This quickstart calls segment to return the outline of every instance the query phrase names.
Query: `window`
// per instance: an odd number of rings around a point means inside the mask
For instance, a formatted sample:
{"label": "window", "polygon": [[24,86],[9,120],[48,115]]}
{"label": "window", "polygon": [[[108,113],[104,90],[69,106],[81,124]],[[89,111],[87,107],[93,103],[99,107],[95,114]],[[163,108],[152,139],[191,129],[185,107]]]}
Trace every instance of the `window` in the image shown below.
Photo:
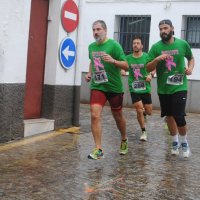
{"label": "window", "polygon": [[185,16],[183,17],[183,21],[182,38],[184,39],[190,44],[191,48],[200,48],[200,16]]}
{"label": "window", "polygon": [[151,20],[150,16],[116,16],[116,29],[114,33],[114,38],[121,44],[123,49],[124,49],[125,54],[129,54],[133,51],[132,48],[132,41],[135,36],[137,36],[141,37],[143,44],[143,51],[148,52],[149,46],[150,25]]}

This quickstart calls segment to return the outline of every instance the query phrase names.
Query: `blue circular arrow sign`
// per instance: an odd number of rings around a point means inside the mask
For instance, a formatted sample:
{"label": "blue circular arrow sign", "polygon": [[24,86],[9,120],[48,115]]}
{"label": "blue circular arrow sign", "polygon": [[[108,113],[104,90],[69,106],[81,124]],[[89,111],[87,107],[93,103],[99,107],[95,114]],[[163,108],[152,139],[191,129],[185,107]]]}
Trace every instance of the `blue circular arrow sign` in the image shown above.
{"label": "blue circular arrow sign", "polygon": [[59,52],[59,56],[61,65],[66,69],[70,69],[72,66],[75,60],[76,54],[76,48],[74,42],[69,38],[67,37],[63,39],[60,45]]}

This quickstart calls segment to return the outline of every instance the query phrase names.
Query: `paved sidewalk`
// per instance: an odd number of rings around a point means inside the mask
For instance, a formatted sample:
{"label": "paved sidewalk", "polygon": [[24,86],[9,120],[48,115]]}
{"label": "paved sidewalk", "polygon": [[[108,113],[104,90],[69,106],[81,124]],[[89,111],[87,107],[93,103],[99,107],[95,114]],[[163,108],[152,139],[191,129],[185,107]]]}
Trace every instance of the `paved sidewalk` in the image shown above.
{"label": "paved sidewalk", "polygon": [[170,143],[170,138],[158,111],[154,111],[153,115],[149,117],[147,126],[148,138],[148,142],[139,142],[140,130],[134,110],[130,108],[125,108],[124,112],[127,119],[127,131],[129,139],[129,153],[123,156],[119,155],[120,137],[114,121],[111,114],[109,107],[105,107],[103,114],[103,145],[105,153],[105,158],[97,161],[87,159],[87,156],[94,146],[93,140],[90,128],[90,114],[88,105],[81,105],[80,121],[81,125],[80,129],[75,127],[70,129],[64,129],[27,138],[5,144],[0,144],[0,200],[110,200],[200,200],[200,149],[199,128],[200,114],[188,114],[187,119],[189,130],[188,136],[192,152],[192,156],[186,160],[180,156],[176,157],[170,155],[169,147]]}

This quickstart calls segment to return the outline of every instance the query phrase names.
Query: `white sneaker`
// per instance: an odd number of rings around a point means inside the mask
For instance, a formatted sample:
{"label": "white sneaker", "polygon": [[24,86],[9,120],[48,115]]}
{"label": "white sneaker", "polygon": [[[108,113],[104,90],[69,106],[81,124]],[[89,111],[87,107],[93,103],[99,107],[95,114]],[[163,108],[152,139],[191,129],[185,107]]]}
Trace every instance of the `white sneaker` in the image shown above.
{"label": "white sneaker", "polygon": [[190,149],[188,143],[182,143],[181,145],[183,157],[186,158],[188,158],[190,155]]}
{"label": "white sneaker", "polygon": [[179,155],[179,146],[178,142],[173,142],[172,144],[171,155]]}
{"label": "white sneaker", "polygon": [[147,141],[147,135],[146,131],[142,131],[142,134],[140,138],[141,141]]}

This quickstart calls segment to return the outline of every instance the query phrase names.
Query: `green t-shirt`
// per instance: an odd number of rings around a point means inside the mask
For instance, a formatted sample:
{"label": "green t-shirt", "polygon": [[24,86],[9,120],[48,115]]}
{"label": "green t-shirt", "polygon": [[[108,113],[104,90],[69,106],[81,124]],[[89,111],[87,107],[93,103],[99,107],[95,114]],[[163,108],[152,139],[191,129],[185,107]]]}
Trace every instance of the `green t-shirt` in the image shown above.
{"label": "green t-shirt", "polygon": [[150,50],[149,53],[148,62],[149,62],[153,60],[157,57],[163,54],[168,54],[172,56],[172,59],[169,59],[164,61],[160,61],[158,64],[156,68],[157,78],[157,83],[158,87],[157,92],[160,94],[172,94],[179,91],[186,91],[188,86],[187,85],[187,77],[185,73],[185,59],[186,57],[189,61],[192,57],[192,52],[190,47],[188,43],[184,40],[174,38],[174,42],[171,44],[165,44],[164,42],[160,41],[154,44]]}
{"label": "green t-shirt", "polygon": [[89,45],[88,50],[89,48],[89,57],[91,61],[92,65],[92,79],[90,88],[100,90],[105,92],[109,92],[120,93],[124,92],[124,88],[123,85],[120,70],[121,72],[120,68],[116,67],[114,64],[106,62],[102,59],[102,57],[105,53],[110,55],[115,59],[119,61],[126,61],[126,58],[122,48],[119,43],[118,44],[115,40],[109,39],[102,44],[98,44],[95,42]]}
{"label": "green t-shirt", "polygon": [[146,65],[148,54],[143,52],[142,56],[137,58],[132,56],[134,55],[133,54],[127,55],[127,59],[129,67],[129,74],[128,78],[129,90],[130,92],[139,93],[150,93],[151,91],[151,87],[150,82],[145,82],[146,78],[149,74],[146,70]]}

